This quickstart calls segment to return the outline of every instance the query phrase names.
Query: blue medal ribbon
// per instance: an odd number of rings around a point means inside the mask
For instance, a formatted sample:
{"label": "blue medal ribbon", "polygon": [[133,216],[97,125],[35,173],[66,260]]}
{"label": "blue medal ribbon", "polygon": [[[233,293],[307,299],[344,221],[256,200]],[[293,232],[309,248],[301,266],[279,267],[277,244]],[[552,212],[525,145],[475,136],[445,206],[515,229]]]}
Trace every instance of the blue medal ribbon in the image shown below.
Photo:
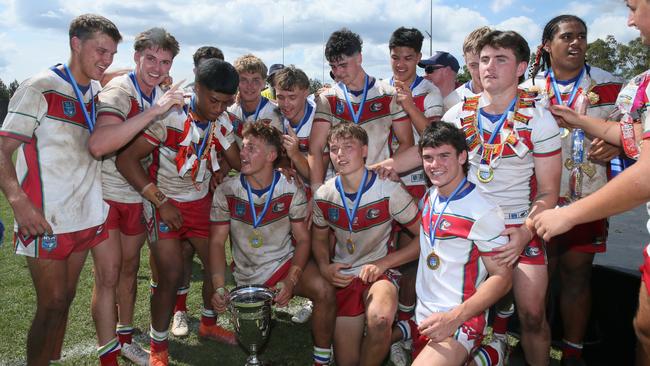
{"label": "blue medal ribbon", "polygon": [[[302,119],[294,130],[295,134],[297,135],[305,124],[307,123],[311,114],[313,108],[311,104],[307,101],[305,103],[304,115]],[[285,118],[286,122],[284,125],[284,134],[288,134],[288,128],[292,128],[291,123],[288,119]]]}
{"label": "blue medal ribbon", "polygon": [[354,200],[352,210],[350,210],[348,206],[346,201],[346,197],[341,180],[340,176],[336,176],[336,187],[341,197],[348,221],[348,225],[350,234],[353,232],[352,225],[353,222],[360,203],[368,173],[368,170],[364,168],[364,171],[362,179],[357,190],[356,196]]}
{"label": "blue medal ribbon", "polygon": [[262,221],[269,207],[272,200],[274,189],[280,177],[280,173],[275,170],[273,180],[271,185],[262,211],[259,216],[257,216],[250,186],[245,177],[243,180],[245,187],[247,191],[247,195],[251,211],[251,215],[253,219],[253,228],[257,228]]}
{"label": "blue medal ribbon", "polygon": [[90,84],[89,88],[91,100],[91,115],[89,115],[84,102],[83,96],[77,83],[74,77],[66,64],[62,64],[72,86],[76,96],[81,106],[82,111],[84,116],[90,132],[92,133],[94,129],[96,119],[95,106],[95,102],[93,93],[92,88],[92,81]]}
{"label": "blue medal ribbon", "polygon": [[[211,129],[213,121],[208,121],[208,126],[204,129],[205,133],[200,147],[197,143],[192,143],[195,152],[198,160],[202,160],[201,159],[206,148],[207,141],[209,140],[209,133],[212,133],[212,129]],[[192,95],[190,102],[190,108],[193,112],[195,109],[195,95]],[[196,121],[192,121],[195,123],[196,125]]]}
{"label": "blue medal ribbon", "polygon": [[[515,96],[507,108],[496,123],[494,130],[492,131],[487,143],[492,144],[498,135],[507,118],[508,114],[513,108],[517,100],[517,96]],[[477,126],[479,130],[479,136],[482,141],[483,139],[483,128],[481,120],[481,110],[477,114]]]}
{"label": "blue medal ribbon", "polygon": [[[577,94],[581,81],[585,73],[586,69],[587,68],[583,67],[576,81],[575,82],[566,105],[570,107],[573,103]],[[551,83],[555,96],[557,104],[561,105],[565,105],[562,98],[555,76],[551,67],[549,70],[549,76]]]}
{"label": "blue medal ribbon", "polygon": [[[143,94],[136,77],[135,73],[132,70],[129,74],[129,76],[132,81],[140,100],[140,111],[141,113],[144,109],[144,98]],[[155,97],[155,93],[156,91],[154,87],[150,99],[152,102]]]}
{"label": "blue medal ribbon", "polygon": [[340,81],[339,85],[343,90],[348,108],[355,124],[358,124],[362,113],[365,102],[366,102],[367,94],[369,87],[369,78],[367,74],[365,76],[363,94],[361,102],[360,102],[358,111],[355,113],[354,109],[349,97],[349,92],[346,85]]}
{"label": "blue medal ribbon", "polygon": [[[254,117],[253,121],[257,121],[258,120],[259,114],[268,101],[268,99],[262,96],[258,104],[254,113]],[[242,112],[244,116],[244,120],[245,119],[252,114],[247,114],[243,109],[243,105],[242,108]]]}
{"label": "blue medal ribbon", "polygon": [[[434,250],[436,233],[441,220],[449,204],[467,182],[467,178],[465,177],[460,183],[454,190],[445,203],[442,210],[438,215],[435,222],[434,226],[429,226],[429,232],[430,244],[432,251]],[[431,212],[435,214],[435,206],[439,199],[440,195],[439,192],[436,196],[435,202],[431,206]]]}

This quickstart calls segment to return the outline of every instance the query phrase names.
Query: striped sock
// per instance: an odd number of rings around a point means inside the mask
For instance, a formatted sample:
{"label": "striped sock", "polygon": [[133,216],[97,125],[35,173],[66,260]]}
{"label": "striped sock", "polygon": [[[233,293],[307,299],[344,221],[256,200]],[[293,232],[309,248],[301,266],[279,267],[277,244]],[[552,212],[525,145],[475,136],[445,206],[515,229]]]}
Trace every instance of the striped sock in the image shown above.
{"label": "striped sock", "polygon": [[122,345],[126,343],[132,343],[132,336],[134,332],[134,329],[130,324],[126,325],[120,324],[118,323],[116,328],[116,332],[119,340],[120,345]]}
{"label": "striped sock", "polygon": [[182,287],[177,290],[176,298],[176,302],[174,312],[180,311],[187,312],[187,307],[186,302],[189,290],[189,286],[185,287]]}
{"label": "striped sock", "polygon": [[115,337],[103,346],[98,346],[97,350],[99,357],[101,366],[116,366],[118,365],[117,361],[117,357],[119,353],[120,348],[120,344],[117,337]]}
{"label": "striped sock", "polygon": [[498,310],[495,316],[493,323],[493,333],[500,335],[505,335],[508,327],[508,323],[515,310],[514,308],[514,304],[511,304],[507,310]]}
{"label": "striped sock", "polygon": [[492,346],[488,345],[484,345],[479,348],[475,353],[473,360],[478,366],[491,366],[499,364],[499,353]]}
{"label": "striped sock", "polygon": [[156,282],[152,279],[150,279],[150,294],[152,295],[154,294],[157,287],[157,282]]}
{"label": "striped sock", "polygon": [[415,308],[415,304],[411,305],[405,305],[401,303],[398,303],[398,308],[397,319],[400,320],[406,320],[410,319],[413,315],[414,310]]}
{"label": "striped sock", "polygon": [[216,325],[216,316],[215,311],[204,308],[202,308],[201,315],[201,323],[205,326],[209,326]]}
{"label": "striped sock", "polygon": [[313,356],[314,364],[317,365],[327,365],[330,363],[331,355],[331,348],[322,348],[314,346],[313,351]]}
{"label": "striped sock", "polygon": [[397,327],[401,330],[402,334],[402,341],[406,341],[412,338],[411,329],[410,325],[409,324],[409,320],[401,320],[397,322]]}
{"label": "striped sock", "polygon": [[583,343],[578,343],[580,344],[570,342],[563,338],[562,343],[562,358],[575,358],[580,359],[582,354],[583,347]]}
{"label": "striped sock", "polygon": [[164,351],[168,349],[168,330],[162,331],[156,331],[151,325],[150,330],[150,348],[151,352],[160,352]]}

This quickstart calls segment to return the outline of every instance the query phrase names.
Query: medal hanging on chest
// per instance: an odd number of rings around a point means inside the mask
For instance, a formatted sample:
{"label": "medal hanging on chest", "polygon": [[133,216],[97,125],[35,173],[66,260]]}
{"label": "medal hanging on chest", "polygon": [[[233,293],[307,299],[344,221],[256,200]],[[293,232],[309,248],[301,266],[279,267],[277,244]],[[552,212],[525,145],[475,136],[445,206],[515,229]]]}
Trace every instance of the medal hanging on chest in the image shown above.
{"label": "medal hanging on chest", "polygon": [[479,138],[481,142],[479,149],[481,155],[481,159],[477,171],[477,179],[482,183],[488,183],[492,181],[494,177],[494,171],[493,164],[500,157],[503,152],[504,145],[506,141],[502,141],[497,144],[494,143],[496,139],[500,134],[501,130],[504,126],[509,127],[508,114],[510,113],[519,97],[515,96],[508,107],[494,125],[494,128],[489,137],[487,142],[484,141],[483,125],[480,108],[476,113],[477,117],[477,125]]}
{"label": "medal hanging on chest", "polygon": [[[441,258],[435,251],[436,234],[445,212],[449,204],[463,187],[464,187],[467,181],[466,176],[462,180],[447,199],[441,211],[437,216],[433,225],[429,221],[429,241],[431,249],[430,253],[426,259],[426,263],[429,269],[433,270],[437,270],[441,264]],[[432,216],[435,214],[435,207],[437,204],[440,197],[439,192],[438,192],[433,202],[429,199],[430,209]]]}
{"label": "medal hanging on chest", "polygon": [[280,172],[274,172],[273,180],[270,187],[262,210],[259,215],[257,214],[250,184],[243,177],[243,182],[247,192],[247,196],[251,213],[253,228],[249,234],[248,239],[251,248],[257,249],[263,246],[264,242],[262,233],[258,228],[267,212],[273,197],[274,189],[280,177]]}
{"label": "medal hanging on chest", "polygon": [[347,198],[344,191],[340,176],[336,176],[336,187],[339,193],[348,221],[349,234],[345,245],[347,252],[351,255],[356,252],[356,245],[352,238],[353,230],[353,224],[359,206],[368,174],[368,170],[364,168],[363,175],[357,190],[352,209],[349,209],[347,202]]}

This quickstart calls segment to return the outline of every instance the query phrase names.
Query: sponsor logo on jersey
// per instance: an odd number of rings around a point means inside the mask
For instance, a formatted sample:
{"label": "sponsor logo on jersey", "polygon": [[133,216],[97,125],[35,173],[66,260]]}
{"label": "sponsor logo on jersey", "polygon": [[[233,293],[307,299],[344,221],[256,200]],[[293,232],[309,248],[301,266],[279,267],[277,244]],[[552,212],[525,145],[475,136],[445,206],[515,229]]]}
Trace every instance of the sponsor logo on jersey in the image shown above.
{"label": "sponsor logo on jersey", "polygon": [[366,215],[367,220],[368,219],[374,219],[380,216],[380,210],[378,209],[369,209]]}
{"label": "sponsor logo on jersey", "polygon": [[244,216],[245,212],[245,205],[242,203],[237,203],[235,209],[235,215],[239,217],[240,217]]}
{"label": "sponsor logo on jersey", "polygon": [[285,203],[283,202],[279,202],[275,204],[274,205],[272,211],[275,212],[279,212],[284,211],[285,207]]}
{"label": "sponsor logo on jersey", "polygon": [[47,251],[51,251],[54,250],[57,246],[57,240],[56,235],[52,235],[44,234],[42,237],[41,242],[41,248]]}
{"label": "sponsor logo on jersey", "polygon": [[439,225],[439,229],[443,231],[444,231],[448,230],[451,226],[452,224],[448,221],[444,219],[442,219]]}
{"label": "sponsor logo on jersey", "polygon": [[540,249],[536,247],[528,246],[527,246],[525,250],[525,255],[528,257],[534,257],[539,255],[540,253]]}
{"label": "sponsor logo on jersey", "polygon": [[342,100],[337,100],[336,107],[336,111],[334,112],[338,115],[344,114],[343,113],[345,108]]}
{"label": "sponsor logo on jersey", "polygon": [[76,113],[76,109],[75,104],[73,101],[67,100],[62,102],[62,106],[63,104],[63,111],[66,116],[70,118],[74,117]]}
{"label": "sponsor logo on jersey", "polygon": [[372,104],[371,105],[369,109],[373,112],[377,112],[379,111],[383,108],[383,104],[380,102],[376,102]]}
{"label": "sponsor logo on jersey", "polygon": [[328,211],[328,215],[330,220],[334,222],[338,221],[339,219],[339,209],[335,208],[329,208]]}

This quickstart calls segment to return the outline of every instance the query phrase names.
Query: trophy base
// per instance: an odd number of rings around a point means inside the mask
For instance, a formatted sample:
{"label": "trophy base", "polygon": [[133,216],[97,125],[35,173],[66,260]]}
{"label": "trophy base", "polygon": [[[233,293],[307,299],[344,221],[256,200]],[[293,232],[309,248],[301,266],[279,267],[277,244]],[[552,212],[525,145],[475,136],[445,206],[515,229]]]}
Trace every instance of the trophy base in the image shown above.
{"label": "trophy base", "polygon": [[247,358],[245,366],[268,366],[269,364],[260,360],[256,355],[252,355]]}

